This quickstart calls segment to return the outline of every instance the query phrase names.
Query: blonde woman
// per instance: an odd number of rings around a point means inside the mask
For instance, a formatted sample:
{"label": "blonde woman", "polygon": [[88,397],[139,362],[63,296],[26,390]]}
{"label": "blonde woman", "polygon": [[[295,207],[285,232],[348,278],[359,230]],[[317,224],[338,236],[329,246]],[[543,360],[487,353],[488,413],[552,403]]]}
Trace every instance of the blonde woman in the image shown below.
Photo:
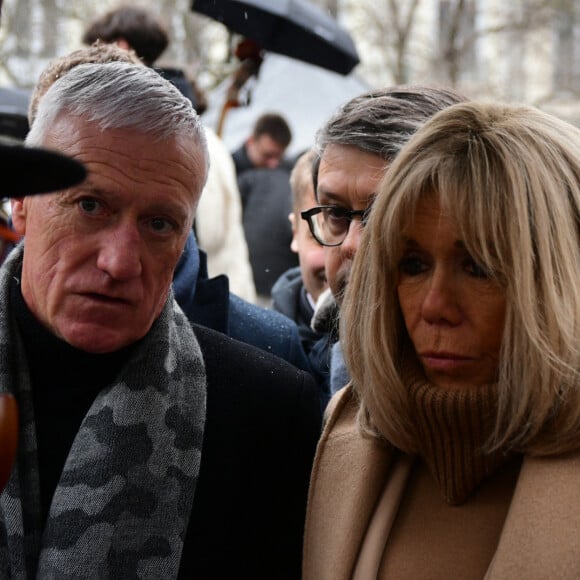
{"label": "blonde woman", "polygon": [[382,184],[359,249],[344,304],[342,334],[352,384],[331,401],[312,476],[305,540],[304,580],[497,578],[508,579],[580,578],[580,340],[580,130],[534,108],[464,102],[437,114],[415,135],[393,163]]}

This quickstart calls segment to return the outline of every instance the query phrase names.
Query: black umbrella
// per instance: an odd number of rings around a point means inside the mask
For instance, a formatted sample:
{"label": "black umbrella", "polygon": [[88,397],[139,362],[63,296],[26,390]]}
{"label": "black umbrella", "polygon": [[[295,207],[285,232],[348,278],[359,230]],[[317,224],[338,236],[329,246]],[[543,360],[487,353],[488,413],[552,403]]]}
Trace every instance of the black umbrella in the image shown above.
{"label": "black umbrella", "polygon": [[288,56],[345,75],[349,73],[360,61],[352,38],[337,22],[319,7],[303,0],[192,0],[192,10],[210,17],[222,23],[231,30],[254,41],[265,50]]}
{"label": "black umbrella", "polygon": [[23,142],[29,129],[28,118],[29,93],[23,90],[5,87],[0,87],[0,137],[5,137],[16,142]]}

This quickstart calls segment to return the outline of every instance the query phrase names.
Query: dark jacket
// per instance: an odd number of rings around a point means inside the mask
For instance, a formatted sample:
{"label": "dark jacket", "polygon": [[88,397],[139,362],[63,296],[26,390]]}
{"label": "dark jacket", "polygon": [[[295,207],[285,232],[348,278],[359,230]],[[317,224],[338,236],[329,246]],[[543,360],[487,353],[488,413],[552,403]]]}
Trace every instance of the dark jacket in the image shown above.
{"label": "dark jacket", "polygon": [[242,201],[242,220],[256,289],[259,295],[269,296],[276,280],[287,270],[298,265],[298,255],[291,251],[292,231],[288,216],[292,209],[292,195],[289,183],[289,172],[285,169],[254,169],[246,171],[237,179]]}
{"label": "dark jacket", "polygon": [[229,283],[226,275],[221,275],[211,279],[208,277],[205,254],[198,248],[193,231],[189,236],[183,253],[174,273],[173,286],[176,300],[191,321],[224,333],[233,338],[255,346],[278,356],[304,370],[310,370],[310,366],[301,345],[296,325],[286,317],[278,313],[247,302],[229,292]]}
{"label": "dark jacket", "polygon": [[303,348],[309,359],[310,369],[319,387],[321,409],[324,410],[331,396],[330,387],[330,348],[329,335],[325,332],[313,330],[311,324],[314,311],[307,297],[301,274],[300,268],[296,267],[287,271],[277,280],[272,289],[273,309],[293,320],[297,324]]}
{"label": "dark jacket", "polygon": [[272,308],[291,319],[297,324],[299,333],[304,350],[308,354],[315,342],[324,336],[323,333],[314,331],[311,326],[312,318],[314,314],[314,310],[308,298],[303,282],[300,267],[296,267],[288,270],[281,275],[272,288]]}
{"label": "dark jacket", "polygon": [[232,156],[238,177],[244,172],[251,169],[255,168],[249,157],[247,153],[245,144],[242,144],[239,148],[232,152]]}
{"label": "dark jacket", "polygon": [[206,328],[193,326],[206,364],[207,386],[207,411],[200,472],[182,558],[180,577],[202,579],[294,580],[300,578],[302,535],[310,470],[320,430],[321,418],[315,386],[311,377],[282,361]]}
{"label": "dark jacket", "polygon": [[153,67],[159,74],[170,82],[185,96],[192,102],[193,107],[197,110],[198,104],[191,84],[186,77],[184,72],[182,69],[171,67]]}
{"label": "dark jacket", "polygon": [[[253,169],[257,169],[250,159],[247,153],[246,144],[244,143],[239,148],[232,152],[232,155],[238,178],[245,171]],[[287,170],[289,172],[291,171],[296,160],[302,152],[293,158],[283,157],[280,162],[279,168]]]}

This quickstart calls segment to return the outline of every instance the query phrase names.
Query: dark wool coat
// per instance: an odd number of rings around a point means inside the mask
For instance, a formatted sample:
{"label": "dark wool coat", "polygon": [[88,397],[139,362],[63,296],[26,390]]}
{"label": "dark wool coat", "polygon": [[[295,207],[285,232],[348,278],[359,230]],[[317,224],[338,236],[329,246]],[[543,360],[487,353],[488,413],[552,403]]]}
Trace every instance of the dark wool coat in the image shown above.
{"label": "dark wool coat", "polygon": [[195,326],[194,330],[202,350],[207,376],[207,410],[200,473],[182,559],[180,578],[278,580],[300,578],[302,539],[310,471],[321,426],[321,418],[316,387],[311,377],[280,359],[203,327]]}

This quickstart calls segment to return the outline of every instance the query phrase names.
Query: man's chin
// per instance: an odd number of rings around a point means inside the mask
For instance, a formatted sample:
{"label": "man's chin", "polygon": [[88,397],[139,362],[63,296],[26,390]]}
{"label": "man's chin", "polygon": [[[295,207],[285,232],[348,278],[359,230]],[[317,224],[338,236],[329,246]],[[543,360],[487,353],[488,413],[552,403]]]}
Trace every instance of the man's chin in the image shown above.
{"label": "man's chin", "polygon": [[60,337],[72,347],[90,354],[107,354],[116,352],[139,340],[133,336],[130,336],[122,330],[116,332],[110,328],[78,328],[65,333]]}

